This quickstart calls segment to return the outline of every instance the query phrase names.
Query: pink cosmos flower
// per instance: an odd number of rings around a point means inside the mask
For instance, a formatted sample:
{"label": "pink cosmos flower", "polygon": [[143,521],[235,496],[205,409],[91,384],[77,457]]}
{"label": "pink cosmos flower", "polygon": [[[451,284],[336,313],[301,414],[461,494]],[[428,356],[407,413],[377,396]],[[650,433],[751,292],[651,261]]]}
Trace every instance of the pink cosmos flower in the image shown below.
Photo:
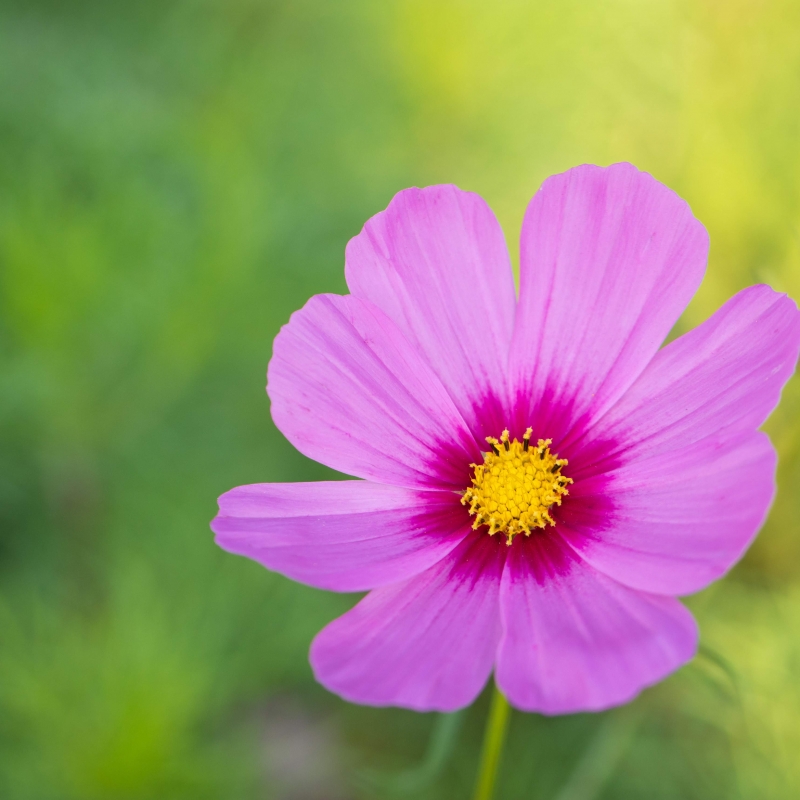
{"label": "pink cosmos flower", "polygon": [[738,293],[701,326],[661,348],[661,344],[702,281],[708,250],[708,234],[678,195],[629,164],[582,166],[547,179],[527,209],[522,229],[519,300],[502,231],[482,198],[448,185],[402,191],[347,245],[347,296],[318,295],[292,316],[275,340],[267,381],[275,424],[304,455],[361,480],[242,486],[223,495],[213,526],[220,546],[301,582],[339,592],[371,590],[353,609],[318,633],[309,656],[318,681],[355,703],[447,711],[468,705],[493,672],[501,690],[516,708],[553,714],[606,708],[629,700],[692,658],[699,638],[693,617],[675,597],[698,591],[722,575],[740,558],[763,523],[775,491],[776,453],[760,426],[778,402],[781,388],[793,372],[800,345],[800,315],[791,299],[761,284]]}

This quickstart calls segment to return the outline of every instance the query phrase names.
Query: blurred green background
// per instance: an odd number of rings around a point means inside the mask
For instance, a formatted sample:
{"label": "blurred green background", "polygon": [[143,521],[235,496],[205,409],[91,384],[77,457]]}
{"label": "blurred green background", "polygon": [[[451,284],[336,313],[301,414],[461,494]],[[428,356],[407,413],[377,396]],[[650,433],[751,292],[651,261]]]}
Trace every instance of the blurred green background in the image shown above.
{"label": "blurred green background", "polygon": [[[6,800],[465,798],[474,778],[488,698],[455,718],[349,706],[314,685],[305,655],[313,633],[356,600],[302,587],[215,548],[208,526],[218,494],[243,482],[317,480],[331,473],[298,455],[272,425],[263,381],[274,335],[312,293],[343,290],[344,244],[402,187],[449,181],[484,195],[503,223],[513,255],[525,205],[545,176],[583,162],[633,161],[686,197],[711,234],[709,275],[678,328],[698,324],[736,290],[760,280],[800,298],[800,4],[793,0],[675,0],[583,2],[176,0],[140,2],[0,2],[0,797]],[[694,662],[623,710],[555,719],[514,714],[498,793],[501,798],[795,798],[800,794],[800,386],[795,379],[767,426],[780,452],[780,493],[768,523],[745,561],[724,581],[689,601],[702,628],[703,650]]]}

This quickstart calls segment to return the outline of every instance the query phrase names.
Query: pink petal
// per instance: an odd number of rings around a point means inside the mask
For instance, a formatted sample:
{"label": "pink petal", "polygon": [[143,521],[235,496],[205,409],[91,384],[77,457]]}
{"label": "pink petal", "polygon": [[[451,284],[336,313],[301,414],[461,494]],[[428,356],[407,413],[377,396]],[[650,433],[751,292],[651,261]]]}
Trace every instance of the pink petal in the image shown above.
{"label": "pink petal", "polygon": [[764,521],[775,490],[776,454],[766,434],[755,432],[735,446],[724,448],[709,440],[647,460],[635,461],[607,475],[598,490],[611,500],[610,508],[599,513],[584,513],[584,503],[592,497],[577,497],[573,508],[564,507],[558,523],[561,534],[578,553],[595,568],[633,588],[669,595],[687,594],[698,591],[725,573],[744,553]]}
{"label": "pink petal", "polygon": [[361,233],[349,242],[346,253],[346,278],[352,294],[380,306],[427,359],[481,444],[487,435],[498,435],[507,424],[506,369],[516,304],[512,272],[503,232],[486,203],[478,196],[449,185],[404,190],[395,196],[386,210],[369,219]]}
{"label": "pink petal", "polygon": [[461,490],[469,483],[469,464],[480,457],[477,445],[446,391],[423,359],[391,321],[375,306],[350,296],[320,295],[311,298],[302,310],[295,312],[276,338],[268,373],[268,388],[275,423],[297,449],[309,457],[347,474],[380,482],[411,487],[447,487]]}
{"label": "pink petal", "polygon": [[470,704],[483,688],[491,671],[500,635],[498,592],[507,549],[501,537],[490,537],[483,533],[472,533],[452,552],[429,570],[406,582],[376,589],[345,615],[329,624],[312,642],[310,658],[317,681],[349,701],[370,705],[395,705],[422,711],[451,711]]}
{"label": "pink petal", "polygon": [[280,484],[260,484],[238,487],[219,497],[220,514],[211,522],[217,542],[223,549],[254,559],[270,569],[307,584],[337,591],[359,591],[407,579],[432,566],[453,549],[470,532],[469,520],[455,493],[404,489],[363,481],[335,481],[331,482]]}
{"label": "pink petal", "polygon": [[628,164],[616,164],[606,168],[584,165],[547,179],[527,208],[521,236],[520,300],[511,352],[511,372],[519,407],[517,424],[521,429],[536,420],[536,436],[556,438],[567,435],[578,419],[585,424],[607,410],[642,372],[700,284],[704,272],[708,248],[708,235],[682,199],[649,175]]}
{"label": "pink petal", "polygon": [[793,300],[763,284],[740,291],[704,323],[671,343],[659,352],[624,397],[592,431],[590,435],[618,441],[625,458],[651,457],[709,436],[722,444],[757,429],[777,405],[783,385],[794,372],[800,348],[800,314]]}
{"label": "pink petal", "polygon": [[782,386],[794,371],[800,345],[800,314],[792,300],[764,286],[756,286],[740,292],[705,323],[662,349],[623,398],[588,435],[618,444],[609,457],[621,465],[574,488],[583,496],[603,494],[613,500],[614,512],[594,521],[572,519],[565,505],[566,536],[572,546],[595,567],[630,586],[658,593],[683,594],[697,591],[726,572],[741,557],[763,523],[775,491],[776,454],[765,435],[754,432],[778,402]]}
{"label": "pink petal", "polygon": [[550,531],[515,541],[509,550],[501,591],[501,611],[504,633],[499,648],[496,680],[512,705],[522,710],[553,714],[601,710],[632,700],[644,687],[654,684],[692,658],[697,647],[697,628],[691,615],[676,599],[636,592],[613,581],[580,560],[555,532]]}

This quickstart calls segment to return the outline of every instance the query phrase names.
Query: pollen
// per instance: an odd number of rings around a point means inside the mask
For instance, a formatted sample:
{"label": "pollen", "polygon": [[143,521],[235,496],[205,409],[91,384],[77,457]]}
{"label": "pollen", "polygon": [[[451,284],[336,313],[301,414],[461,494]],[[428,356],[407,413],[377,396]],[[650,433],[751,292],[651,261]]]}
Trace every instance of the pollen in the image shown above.
{"label": "pollen", "polygon": [[537,528],[556,525],[550,511],[554,505],[561,505],[562,498],[568,495],[567,486],[574,482],[561,472],[569,462],[550,452],[551,439],[540,439],[534,448],[530,443],[532,428],[527,428],[521,443],[517,439],[509,440],[509,430],[504,430],[499,440],[492,437],[486,437],[492,449],[485,454],[483,464],[472,464],[473,472],[472,485],[466,489],[461,499],[462,505],[469,506],[469,514],[475,517],[472,526],[474,530],[487,525],[490,536],[500,533],[507,537],[507,545],[511,544],[514,536],[523,533],[528,536]]}

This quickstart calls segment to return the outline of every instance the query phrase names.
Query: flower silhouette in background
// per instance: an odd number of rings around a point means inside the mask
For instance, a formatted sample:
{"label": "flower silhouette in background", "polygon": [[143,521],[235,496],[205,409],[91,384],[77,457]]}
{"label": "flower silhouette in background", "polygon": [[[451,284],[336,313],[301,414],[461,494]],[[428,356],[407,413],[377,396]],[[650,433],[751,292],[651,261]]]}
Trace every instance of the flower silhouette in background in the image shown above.
{"label": "flower silhouette in background", "polygon": [[661,348],[662,343],[702,281],[708,250],[707,232],[675,193],[627,163],[608,167],[582,166],[547,179],[527,209],[522,229],[519,300],[502,231],[483,199],[449,185],[402,191],[348,244],[346,255],[347,296],[315,295],[276,337],[267,386],[276,425],[304,455],[362,480],[242,486],[223,495],[213,526],[218,544],[305,584],[337,591],[371,590],[353,609],[318,633],[309,653],[315,676],[327,688],[353,702],[449,712],[472,702],[494,670],[497,684],[515,708],[552,714],[603,709],[629,700],[692,658],[699,638],[693,617],[675,597],[698,591],[722,575],[742,556],[764,520],[775,491],[776,454],[766,434],[758,431],[794,369],[800,345],[800,315],[791,299],[761,284],[738,293],[701,326]]}

